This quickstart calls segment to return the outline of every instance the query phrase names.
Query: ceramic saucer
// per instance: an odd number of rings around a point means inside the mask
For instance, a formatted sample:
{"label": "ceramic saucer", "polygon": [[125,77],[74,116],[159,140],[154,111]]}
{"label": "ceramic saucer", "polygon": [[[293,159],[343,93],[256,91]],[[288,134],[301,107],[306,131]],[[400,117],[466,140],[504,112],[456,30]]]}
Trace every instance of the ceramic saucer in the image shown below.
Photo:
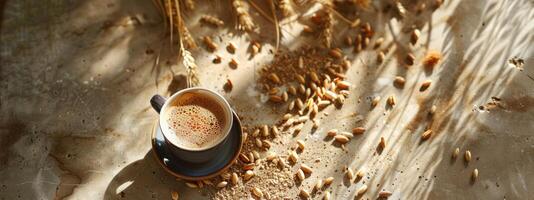
{"label": "ceramic saucer", "polygon": [[173,156],[164,140],[164,137],[158,122],[154,131],[153,129],[152,140],[152,147],[156,158],[165,170],[171,174],[179,178],[189,180],[197,180],[208,179],[217,175],[229,167],[233,163],[240,153],[242,146],[242,130],[241,123],[234,111],[233,114],[233,125],[228,136],[227,143],[215,158],[205,163],[193,163],[187,162],[177,157]]}

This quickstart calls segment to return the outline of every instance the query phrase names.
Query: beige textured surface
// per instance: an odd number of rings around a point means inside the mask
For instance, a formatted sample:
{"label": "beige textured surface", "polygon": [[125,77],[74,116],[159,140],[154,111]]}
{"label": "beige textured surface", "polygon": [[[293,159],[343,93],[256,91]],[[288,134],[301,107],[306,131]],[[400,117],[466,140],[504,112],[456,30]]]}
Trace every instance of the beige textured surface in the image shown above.
{"label": "beige textured surface", "polygon": [[[302,185],[310,187],[316,178],[331,176],[342,177],[341,169],[345,165],[368,172],[364,179],[370,190],[362,197],[374,199],[381,189],[393,191],[392,199],[530,199],[534,194],[534,81],[526,75],[534,76],[534,3],[526,0],[507,1],[465,0],[447,2],[429,17],[414,21],[422,30],[421,40],[414,49],[417,64],[406,70],[397,62],[403,58],[408,38],[400,27],[409,26],[380,15],[372,20],[374,26],[390,45],[393,37],[400,42],[391,48],[384,65],[375,64],[375,54],[371,49],[350,58],[354,63],[347,73],[355,86],[342,109],[328,108],[329,116],[323,119],[323,125],[313,134],[308,134],[311,124],[307,123],[299,138],[305,139],[310,150],[300,156],[305,160],[321,159],[321,167]],[[173,81],[171,69],[177,73],[183,71],[172,56],[160,17],[150,1],[129,0],[70,2],[50,1],[46,2],[24,1],[5,1],[1,26],[0,107],[0,199],[170,199],[171,191],[179,191],[183,199],[207,198],[210,191],[189,189],[162,170],[153,159],[150,150],[149,134],[157,115],[149,107],[148,100],[153,93],[169,93],[179,88],[179,81]],[[226,95],[239,114],[245,117],[244,123],[250,126],[275,122],[284,110],[263,104],[255,87],[256,69],[270,60],[274,31],[264,19],[254,13],[254,17],[261,25],[262,35],[236,35],[232,27],[234,22],[225,5],[211,3],[201,7],[196,11],[215,10],[229,22],[225,29],[202,28],[196,23],[198,16],[187,16],[196,36],[211,35],[218,31],[222,41],[233,41],[240,47],[234,57],[240,61],[239,69],[233,70],[226,65],[228,59],[217,65],[211,64],[212,55],[202,49],[194,53],[200,67],[201,85],[223,92],[221,87],[228,77],[234,82],[234,90]],[[322,140],[328,128],[349,129],[357,125],[367,127],[368,131],[347,145],[348,153]],[[444,53],[444,61],[431,73],[425,73],[419,61],[426,49],[433,49]],[[331,188],[336,199],[352,198],[362,182],[347,184],[338,178]],[[293,36],[298,36],[299,26],[295,24],[284,25],[284,45],[294,48],[300,43],[314,40],[308,36],[294,41]],[[460,159],[451,162],[450,155],[457,146],[463,152],[468,149],[473,153],[473,160],[468,166]],[[249,38],[265,41],[262,54],[252,57],[247,53]],[[482,111],[477,108],[489,102],[493,96],[501,98],[503,106],[489,111]],[[525,60],[523,72],[507,64],[507,60],[515,55]],[[406,87],[400,91],[390,83],[397,74],[407,77]],[[420,143],[420,134],[427,125],[436,131],[430,140]],[[385,97],[396,94],[399,103],[391,111],[385,108]],[[369,110],[369,98],[379,94],[383,99],[375,110]],[[431,122],[424,119],[431,105],[437,105],[436,119]],[[418,91],[419,85],[426,78],[433,81],[429,91],[422,93]],[[481,175],[476,183],[470,183],[470,173],[477,167]],[[380,154],[375,149],[382,135],[388,144]],[[155,55],[161,50],[161,65],[153,67]],[[288,188],[287,197],[296,198],[298,189]],[[288,145],[278,145],[272,151],[285,152]],[[226,58],[229,54],[221,47],[219,54]],[[286,136],[286,144],[294,144],[292,137]],[[361,121],[349,116],[356,112]]]}

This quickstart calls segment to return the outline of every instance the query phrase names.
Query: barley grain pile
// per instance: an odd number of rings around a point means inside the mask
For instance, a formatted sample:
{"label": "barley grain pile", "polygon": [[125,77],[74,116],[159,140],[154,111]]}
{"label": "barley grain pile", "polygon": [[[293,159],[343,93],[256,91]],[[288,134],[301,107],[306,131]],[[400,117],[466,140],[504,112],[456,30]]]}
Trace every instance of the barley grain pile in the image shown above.
{"label": "barley grain pile", "polygon": [[[349,93],[350,83],[344,81],[345,73],[351,64],[344,57],[341,50],[337,49],[328,50],[312,47],[303,47],[301,49],[276,56],[273,62],[260,69],[258,81],[259,89],[269,96],[268,106],[287,112],[278,123],[247,128],[244,148],[237,162],[230,170],[219,177],[217,181],[226,181],[233,186],[214,191],[213,195],[215,199],[244,199],[252,197],[272,199],[295,198],[290,191],[296,187],[304,188],[301,184],[313,171],[308,162],[319,163],[321,158],[300,158],[306,146],[306,142],[298,139],[295,146],[286,143],[294,144],[293,138],[300,134],[310,134],[301,131],[303,124],[312,120],[314,130],[321,124],[316,117],[323,108],[332,105],[342,106],[344,99]],[[314,185],[301,190],[298,195],[304,197],[311,195],[329,195],[330,193],[324,185],[332,184],[333,178],[326,177],[318,178]],[[286,151],[276,152],[270,150],[273,145]],[[349,140],[352,134],[346,136],[338,135]],[[339,141],[340,145],[349,141]],[[237,178],[231,178],[237,174]]]}

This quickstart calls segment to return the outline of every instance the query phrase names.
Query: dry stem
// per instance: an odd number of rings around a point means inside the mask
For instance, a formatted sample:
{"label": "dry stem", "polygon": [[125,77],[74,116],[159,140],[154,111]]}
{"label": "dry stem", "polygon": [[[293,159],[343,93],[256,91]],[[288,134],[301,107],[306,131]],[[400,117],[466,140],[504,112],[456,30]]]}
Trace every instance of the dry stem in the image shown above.
{"label": "dry stem", "polygon": [[272,0],[270,0],[270,4],[272,13],[274,20],[275,29],[276,33],[276,45],[275,52],[278,52],[280,40],[280,29],[278,20],[275,12],[275,8],[274,1]]}
{"label": "dry stem", "polygon": [[198,85],[199,82],[197,74],[197,65],[195,64],[195,60],[191,53],[184,47],[183,38],[184,40],[187,36],[184,35],[188,35],[191,37],[189,33],[185,34],[184,33],[187,29],[187,28],[183,23],[181,16],[180,8],[179,5],[178,0],[174,0],[175,4],[177,23],[178,23],[178,27],[182,27],[183,28],[179,29],[180,32],[179,37],[180,51],[184,66],[186,67],[187,75],[187,87]]}

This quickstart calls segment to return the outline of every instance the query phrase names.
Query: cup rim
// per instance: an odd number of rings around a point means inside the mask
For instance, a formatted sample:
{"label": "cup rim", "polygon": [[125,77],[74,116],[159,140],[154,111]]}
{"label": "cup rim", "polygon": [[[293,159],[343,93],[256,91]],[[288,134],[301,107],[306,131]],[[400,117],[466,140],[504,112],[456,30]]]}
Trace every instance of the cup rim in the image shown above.
{"label": "cup rim", "polygon": [[[189,88],[183,89],[175,93],[168,98],[167,99],[161,109],[159,117],[159,122],[160,128],[164,137],[166,141],[175,147],[186,151],[197,152],[206,151],[210,149],[214,148],[221,144],[228,136],[232,128],[233,124],[233,112],[227,100],[220,94],[210,89],[201,87],[193,87]],[[224,108],[228,124],[223,131],[224,135],[220,137],[218,141],[214,142],[212,145],[201,148],[194,148],[194,149],[181,146],[177,144],[172,140],[169,140],[168,136],[169,132],[166,132],[165,129],[161,128],[165,126],[163,116],[164,111],[168,108],[170,102],[177,98],[181,95],[188,92],[194,91],[197,90],[201,90],[211,94],[216,98],[218,98],[222,104]]]}

